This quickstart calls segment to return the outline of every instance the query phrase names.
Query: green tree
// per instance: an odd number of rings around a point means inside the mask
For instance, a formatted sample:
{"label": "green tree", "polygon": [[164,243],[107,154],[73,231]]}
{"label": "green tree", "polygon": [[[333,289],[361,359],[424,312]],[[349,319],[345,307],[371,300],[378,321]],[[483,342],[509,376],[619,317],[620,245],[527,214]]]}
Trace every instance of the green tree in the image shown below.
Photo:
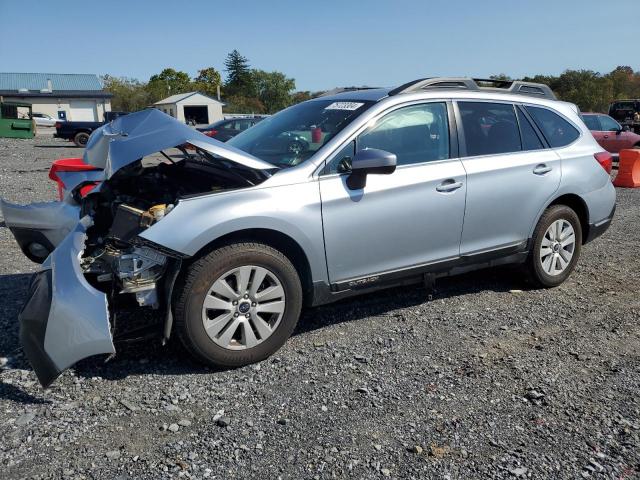
{"label": "green tree", "polygon": [[268,72],[261,70],[251,70],[252,82],[254,86],[257,97],[264,106],[267,113],[274,113],[287,107],[292,104],[292,91],[295,90],[295,80],[287,77],[283,73],[275,71],[273,72]]}
{"label": "green tree", "polygon": [[229,113],[249,113],[258,114],[265,113],[266,111],[265,107],[259,99],[254,97],[247,97],[239,95],[233,95],[225,98],[225,111]]}
{"label": "green tree", "polygon": [[242,55],[235,49],[228,54],[224,63],[227,74],[227,78],[225,84],[225,91],[231,96],[240,95],[250,97],[256,95],[252,83],[252,78],[250,66],[247,58]]}
{"label": "green tree", "polygon": [[217,88],[222,85],[221,75],[214,67],[209,67],[198,71],[198,75],[193,82],[193,89],[201,92],[215,98],[217,95]]}
{"label": "green tree", "polygon": [[101,79],[105,90],[113,94],[111,101],[111,106],[114,111],[121,111],[132,112],[144,109],[151,103],[145,84],[135,79],[124,77],[116,77],[109,75],[104,75]]}
{"label": "green tree", "polygon": [[181,71],[177,71],[172,68],[165,68],[161,73],[151,76],[147,85],[147,90],[152,100],[152,103],[172,95],[176,94],[189,92],[192,88],[192,83],[188,74]]}
{"label": "green tree", "polygon": [[293,93],[291,101],[291,104],[296,104],[314,98],[311,92],[309,91],[298,91]]}

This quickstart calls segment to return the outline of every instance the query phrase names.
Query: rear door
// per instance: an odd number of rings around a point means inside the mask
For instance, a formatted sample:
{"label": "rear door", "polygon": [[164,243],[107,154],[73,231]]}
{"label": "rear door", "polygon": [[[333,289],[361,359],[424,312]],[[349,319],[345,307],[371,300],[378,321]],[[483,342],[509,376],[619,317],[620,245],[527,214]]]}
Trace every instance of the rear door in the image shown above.
{"label": "rear door", "polygon": [[515,250],[524,247],[541,208],[559,187],[561,175],[560,157],[551,149],[547,148],[541,133],[534,125],[525,110],[509,102],[458,101],[457,104],[461,138],[460,144],[462,161],[467,174],[467,202],[461,244],[461,255],[472,255]]}
{"label": "rear door", "polygon": [[[457,257],[464,214],[466,182],[465,173],[457,154],[457,142],[451,141],[447,104],[443,102],[432,102],[400,107],[379,117],[361,134],[348,144],[329,161],[319,182],[322,202],[322,211],[328,274],[332,284],[349,288],[383,280],[389,275],[403,275],[411,268],[419,269],[430,263]],[[397,154],[398,166],[394,173],[386,175],[368,175],[365,188],[351,191],[346,183],[349,173],[350,158],[356,150],[376,148]]]}

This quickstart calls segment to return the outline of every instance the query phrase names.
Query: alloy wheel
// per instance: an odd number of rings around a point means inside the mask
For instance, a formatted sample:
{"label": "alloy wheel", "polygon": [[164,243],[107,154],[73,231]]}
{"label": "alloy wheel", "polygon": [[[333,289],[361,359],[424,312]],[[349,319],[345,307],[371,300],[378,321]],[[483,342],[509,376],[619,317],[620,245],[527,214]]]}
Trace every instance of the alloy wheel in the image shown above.
{"label": "alloy wheel", "polygon": [[285,312],[285,292],[281,282],[273,272],[260,266],[246,265],[228,271],[215,280],[204,299],[202,311],[203,325],[210,339],[223,349],[237,350],[252,348],[266,340],[277,328]]}
{"label": "alloy wheel", "polygon": [[551,224],[546,231],[541,243],[539,256],[544,272],[552,276],[560,275],[570,264],[575,251],[576,241],[575,232],[570,222],[564,219],[558,219]]}

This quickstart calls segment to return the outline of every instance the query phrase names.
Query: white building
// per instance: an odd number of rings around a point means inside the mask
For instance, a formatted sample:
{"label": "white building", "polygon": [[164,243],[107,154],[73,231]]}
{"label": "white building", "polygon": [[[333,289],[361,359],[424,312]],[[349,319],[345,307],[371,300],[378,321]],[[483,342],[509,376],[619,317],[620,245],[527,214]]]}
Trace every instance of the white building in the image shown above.
{"label": "white building", "polygon": [[104,112],[111,111],[111,93],[106,92],[97,76],[93,74],[62,74],[40,73],[0,73],[0,98],[4,101],[12,101],[32,104],[32,112],[37,113],[47,114],[56,119],[61,118],[71,121],[104,121]]}
{"label": "white building", "polygon": [[192,121],[200,125],[208,124],[224,119],[222,112],[223,103],[213,98],[198,92],[190,92],[188,93],[176,94],[155,103],[153,106],[158,109],[182,122],[186,123]]}

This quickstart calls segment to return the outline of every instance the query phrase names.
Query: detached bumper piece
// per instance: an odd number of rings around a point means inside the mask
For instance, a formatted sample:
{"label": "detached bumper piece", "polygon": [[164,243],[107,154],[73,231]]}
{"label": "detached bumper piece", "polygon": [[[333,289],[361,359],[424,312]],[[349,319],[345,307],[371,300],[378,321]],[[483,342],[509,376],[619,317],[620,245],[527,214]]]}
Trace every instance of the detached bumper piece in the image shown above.
{"label": "detached bumper piece", "polygon": [[42,202],[24,206],[10,203],[0,199],[0,205],[5,223],[12,232],[23,253],[30,259],[37,263],[42,263],[47,257],[77,224],[79,217],[79,207],[65,202]]}
{"label": "detached bumper piece", "polygon": [[99,354],[115,354],[110,328],[106,295],[92,287],[85,279],[79,263],[80,256],[83,250],[86,237],[85,231],[91,224],[90,218],[85,216],[53,252],[43,266],[43,270],[35,274],[32,280],[28,298],[19,316],[20,324],[20,337],[25,353],[41,384],[46,388],[65,370],[82,359]]}

